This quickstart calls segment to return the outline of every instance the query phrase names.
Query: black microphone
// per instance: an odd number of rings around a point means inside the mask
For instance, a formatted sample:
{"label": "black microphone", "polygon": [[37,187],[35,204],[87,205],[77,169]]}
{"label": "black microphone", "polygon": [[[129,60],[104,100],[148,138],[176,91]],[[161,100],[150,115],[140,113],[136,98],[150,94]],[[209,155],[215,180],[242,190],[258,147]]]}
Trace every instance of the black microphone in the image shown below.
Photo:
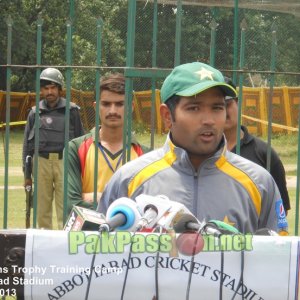
{"label": "black microphone", "polygon": [[270,229],[266,228],[262,228],[258,229],[257,231],[255,231],[254,235],[267,236],[278,236],[280,235],[276,232]]}
{"label": "black microphone", "polygon": [[174,227],[173,227],[176,233],[179,233],[190,230],[193,231],[197,231],[202,234],[206,234],[213,235],[217,237],[218,237],[223,234],[239,234],[239,231],[234,227],[224,222],[216,220],[212,220],[208,222],[200,222],[192,215],[188,214],[184,214],[181,218],[174,223]]}
{"label": "black microphone", "polygon": [[[109,232],[112,231],[117,228],[120,227],[124,226],[127,223],[131,221],[129,219],[128,221],[126,214],[122,213],[124,212],[120,212],[118,213],[117,213],[104,223],[100,225],[99,230],[100,231],[105,231]],[[131,218],[131,216],[128,217]]]}
{"label": "black microphone", "polygon": [[105,216],[101,213],[97,212],[93,210],[78,206],[73,206],[67,221],[66,222],[64,228],[65,231],[85,231],[85,230],[89,231],[98,230],[100,225],[101,224],[106,222]]}
{"label": "black microphone", "polygon": [[173,229],[174,229],[176,233],[181,233],[190,230],[194,231],[198,231],[201,227],[201,225],[198,221],[197,218],[192,215],[188,214],[183,214],[180,218],[173,223]]}

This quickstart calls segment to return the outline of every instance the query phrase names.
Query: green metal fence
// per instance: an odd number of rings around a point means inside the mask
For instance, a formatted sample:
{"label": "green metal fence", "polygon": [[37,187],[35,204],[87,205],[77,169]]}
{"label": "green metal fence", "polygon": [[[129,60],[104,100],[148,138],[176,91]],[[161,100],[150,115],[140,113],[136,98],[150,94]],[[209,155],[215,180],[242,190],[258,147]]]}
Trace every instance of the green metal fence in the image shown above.
{"label": "green metal fence", "polygon": [[[300,61],[298,52],[300,41],[299,13],[296,1],[289,1],[283,4],[279,1],[270,1],[264,5],[259,1],[198,1],[120,0],[111,2],[107,0],[89,1],[78,1],[70,0],[62,3],[56,0],[43,4],[28,18],[30,1],[22,0],[15,11],[8,7],[0,13],[6,20],[6,28],[0,26],[1,47],[0,64],[0,88],[7,91],[5,120],[0,120],[6,124],[3,142],[4,155],[3,166],[3,196],[1,200],[3,228],[16,227],[8,220],[14,218],[13,205],[14,196],[10,194],[11,145],[17,130],[10,128],[10,91],[36,90],[36,104],[38,104],[40,87],[38,78],[42,69],[48,66],[57,67],[64,71],[66,82],[66,97],[69,109],[71,99],[71,88],[93,91],[96,85],[96,99],[99,99],[99,78],[108,71],[124,71],[126,78],[126,108],[128,116],[124,134],[124,144],[130,143],[126,127],[133,128],[131,107],[132,91],[152,90],[151,128],[149,146],[153,148],[155,140],[155,89],[160,88],[163,79],[177,64],[199,60],[208,63],[223,71],[225,75],[232,77],[239,87],[239,98],[243,99],[243,86],[266,86],[270,88],[270,95],[268,101],[268,136],[264,137],[271,146],[272,139],[272,121],[280,122],[277,115],[272,113],[272,96],[274,87],[283,85],[298,86],[300,80],[299,73]],[[293,233],[298,236],[299,224],[299,184],[297,179],[296,188],[290,199],[296,204],[293,208]],[[34,213],[37,207],[36,197],[38,185],[37,162],[35,161]],[[299,157],[298,150],[293,162],[299,178]],[[99,124],[99,102],[96,101],[95,125]],[[67,171],[64,175],[65,202],[67,198]],[[26,27],[16,14],[27,17]],[[241,123],[242,101],[239,101],[239,121]],[[291,134],[290,138],[299,143],[299,136]],[[64,169],[68,169],[68,161],[64,160]],[[33,227],[36,227],[36,214],[34,214]],[[13,165],[21,164],[19,157]],[[68,133],[69,124],[67,120],[65,129]],[[68,153],[68,144],[66,143],[64,152]],[[96,192],[97,173],[95,173],[95,190]],[[57,3],[55,13],[51,9]],[[36,138],[35,147],[39,144]],[[268,168],[271,161],[268,157]],[[97,165],[97,151],[95,159]],[[36,114],[37,125],[39,120]]]}

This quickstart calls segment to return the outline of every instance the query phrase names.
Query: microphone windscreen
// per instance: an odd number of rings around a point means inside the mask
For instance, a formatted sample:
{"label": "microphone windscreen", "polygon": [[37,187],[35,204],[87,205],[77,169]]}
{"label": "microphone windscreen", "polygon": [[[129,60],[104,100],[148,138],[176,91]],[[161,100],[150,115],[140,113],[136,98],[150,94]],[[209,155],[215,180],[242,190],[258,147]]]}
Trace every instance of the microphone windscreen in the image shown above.
{"label": "microphone windscreen", "polygon": [[64,229],[66,231],[91,231],[98,230],[100,225],[106,222],[105,216],[101,213],[85,208],[78,206],[73,206],[73,207],[69,216],[65,224]]}
{"label": "microphone windscreen", "polygon": [[106,218],[108,222],[109,222],[112,217],[119,213],[123,214],[126,218],[126,222],[121,226],[113,229],[117,230],[121,230],[134,231],[136,227],[138,222],[141,218],[141,214],[137,206],[136,202],[129,198],[124,197],[114,200],[110,206],[109,206],[106,214]]}

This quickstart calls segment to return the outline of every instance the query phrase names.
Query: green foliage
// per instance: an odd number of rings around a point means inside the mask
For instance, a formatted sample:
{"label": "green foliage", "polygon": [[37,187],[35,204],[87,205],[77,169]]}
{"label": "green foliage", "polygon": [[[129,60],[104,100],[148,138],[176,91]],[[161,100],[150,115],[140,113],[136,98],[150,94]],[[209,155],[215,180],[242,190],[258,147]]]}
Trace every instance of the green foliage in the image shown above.
{"label": "green foliage", "polygon": [[[7,30],[6,18],[10,15],[13,19],[12,42],[12,63],[16,65],[36,65],[37,18],[40,14],[43,20],[42,31],[42,65],[66,66],[66,57],[67,21],[72,17],[72,64],[79,67],[72,69],[72,87],[77,89],[92,90],[95,84],[95,67],[97,63],[97,52],[101,58],[101,67],[106,68],[100,71],[105,73],[108,68],[118,70],[124,68],[126,63],[127,30],[128,18],[128,0],[65,1],[57,0],[9,0],[0,0],[0,18],[5,21],[0,23],[0,51],[4,54],[0,56],[0,64],[6,64]],[[245,77],[244,85],[268,85],[269,75],[261,72],[270,70],[272,38],[272,26],[276,25],[277,50],[276,54],[276,70],[282,74],[276,76],[275,85],[299,85],[300,77],[285,73],[298,71],[300,66],[300,54],[298,50],[300,45],[300,27],[296,26],[298,19],[293,15],[286,13],[245,9],[239,9],[239,16],[238,23],[245,19],[247,23],[245,53],[245,69],[252,70]],[[211,22],[216,21],[216,32],[215,65],[231,75],[233,66],[234,18],[233,8],[218,7],[214,8],[196,5],[188,5],[182,0],[182,7],[180,51],[180,59],[181,63],[198,60],[205,62],[210,62],[211,30]],[[176,27],[178,13],[175,0],[174,5],[158,3],[156,48],[156,52],[153,51],[154,9],[153,1],[136,1],[136,13],[134,57],[134,63],[136,67],[146,68],[154,66],[161,68],[170,68],[174,67]],[[14,91],[35,91],[35,81],[36,73],[34,68],[13,68],[13,76],[10,88]],[[0,68],[0,90],[6,90],[6,75],[5,68]],[[101,45],[97,45],[97,23],[102,19],[101,34]],[[139,79],[135,79],[138,83],[138,89],[144,85],[149,89],[149,84]],[[70,3],[74,3],[74,15],[70,16]],[[239,24],[238,41],[239,49],[241,32]]]}

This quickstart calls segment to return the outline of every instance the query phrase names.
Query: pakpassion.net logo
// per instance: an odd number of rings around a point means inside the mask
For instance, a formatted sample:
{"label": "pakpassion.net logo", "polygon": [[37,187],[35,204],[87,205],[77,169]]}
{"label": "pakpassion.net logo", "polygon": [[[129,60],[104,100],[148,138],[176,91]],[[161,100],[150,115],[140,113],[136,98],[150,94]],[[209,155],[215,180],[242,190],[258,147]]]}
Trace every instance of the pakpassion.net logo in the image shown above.
{"label": "pakpassion.net logo", "polygon": [[165,252],[165,253],[177,251],[184,255],[194,255],[202,251],[208,252],[211,251],[250,251],[253,249],[252,244],[253,235],[249,234],[244,235],[240,234],[228,235],[221,235],[219,238],[212,235],[202,235],[195,232],[185,232],[180,234],[170,233],[134,233],[125,231],[96,233],[80,231],[70,231],[68,236],[69,254],[77,254],[83,250],[87,254],[101,253],[105,254],[112,253],[123,253],[126,247],[130,247],[132,253],[146,253]]}

